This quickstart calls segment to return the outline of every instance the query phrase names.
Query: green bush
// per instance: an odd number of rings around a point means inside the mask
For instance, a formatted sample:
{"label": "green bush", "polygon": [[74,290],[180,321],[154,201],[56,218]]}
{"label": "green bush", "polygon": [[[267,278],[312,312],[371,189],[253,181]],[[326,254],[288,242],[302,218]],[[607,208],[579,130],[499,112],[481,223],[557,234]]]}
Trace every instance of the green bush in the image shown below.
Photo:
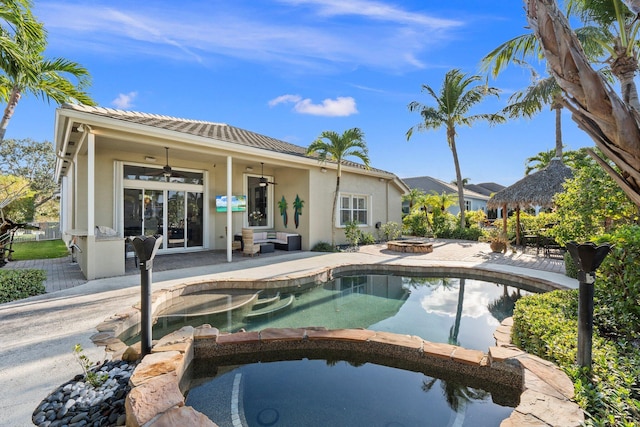
{"label": "green bush", "polygon": [[31,269],[26,269],[22,270],[0,270],[0,303],[3,303],[45,293],[44,281],[46,280],[46,275],[43,270]]}
{"label": "green bush", "polygon": [[430,228],[427,222],[425,212],[418,210],[414,210],[403,218],[403,233],[408,235],[417,236],[429,236],[431,232]]}
{"label": "green bush", "polygon": [[362,245],[368,245],[375,244],[376,242],[374,237],[372,233],[360,231],[359,242]]}
{"label": "green bush", "polygon": [[576,365],[577,345],[577,325],[578,293],[576,289],[569,291],[554,291],[550,293],[526,296],[516,303],[512,333],[512,341],[521,349],[556,363],[567,373],[574,383],[577,403],[584,409],[588,417],[587,425],[598,426],[634,426],[640,424],[640,350],[635,344],[625,340],[609,340],[594,332],[592,355],[592,372],[581,369]]}
{"label": "green bush", "polygon": [[598,270],[598,275],[595,286],[594,306],[595,310],[594,321],[602,334],[606,335],[613,339],[640,340],[640,226],[634,225],[620,227],[611,234],[601,236],[596,241],[597,245],[607,241],[614,246]]}
{"label": "green bush", "polygon": [[478,241],[483,234],[482,230],[478,227],[464,228],[460,228],[459,227],[445,231],[438,235],[439,238],[458,239],[463,240],[467,240]]}
{"label": "green bush", "polygon": [[578,270],[576,266],[570,253],[568,251],[563,254],[564,259],[565,271],[566,276],[576,279],[577,279],[578,275]]}
{"label": "green bush", "polygon": [[401,226],[395,222],[391,221],[381,225],[380,229],[377,231],[379,240],[384,241],[395,240],[401,236],[402,232]]}
{"label": "green bush", "polygon": [[318,243],[314,245],[311,249],[311,251],[318,252],[336,252],[336,250],[330,243],[326,242],[318,242]]}

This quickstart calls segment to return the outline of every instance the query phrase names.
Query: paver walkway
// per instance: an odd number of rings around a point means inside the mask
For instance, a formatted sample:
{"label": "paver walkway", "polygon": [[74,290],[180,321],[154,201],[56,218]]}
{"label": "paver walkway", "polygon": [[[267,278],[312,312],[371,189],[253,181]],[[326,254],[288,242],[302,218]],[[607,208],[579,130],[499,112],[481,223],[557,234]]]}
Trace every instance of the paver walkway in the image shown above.
{"label": "paver walkway", "polygon": [[[93,346],[90,337],[96,332],[95,327],[106,318],[139,301],[139,277],[132,260],[127,260],[127,276],[86,281],[78,277],[79,269],[67,258],[56,260],[28,263],[12,262],[3,268],[41,267],[47,271],[47,294],[0,305],[0,391],[0,425],[15,427],[31,425],[31,414],[41,400],[57,387],[82,372],[71,351],[76,343],[86,348],[85,354],[95,362],[104,357],[103,349]],[[223,252],[207,252],[157,257],[154,262],[153,279],[153,290],[179,283],[186,277],[205,277],[213,280],[239,277],[256,280],[309,272],[330,266],[379,264],[405,266],[441,266],[470,267],[479,266],[526,276],[546,278],[567,287],[576,287],[578,282],[563,275],[562,260],[542,259],[522,253],[492,254],[487,243],[435,240],[433,253],[416,255],[389,252],[384,245],[365,246],[357,253],[277,252],[250,258],[234,255],[233,263],[227,263]]]}

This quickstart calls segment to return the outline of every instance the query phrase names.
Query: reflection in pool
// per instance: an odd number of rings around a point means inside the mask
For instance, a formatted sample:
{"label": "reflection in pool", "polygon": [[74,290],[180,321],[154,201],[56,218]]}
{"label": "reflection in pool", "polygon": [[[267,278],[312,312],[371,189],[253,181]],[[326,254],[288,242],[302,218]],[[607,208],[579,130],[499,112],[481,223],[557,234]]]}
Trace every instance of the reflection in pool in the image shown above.
{"label": "reflection in pool", "polygon": [[[220,427],[241,425],[250,427],[267,426],[323,427],[328,426],[344,427],[365,426],[456,426],[493,427],[509,416],[513,408],[496,404],[487,391],[464,386],[456,381],[433,378],[423,374],[369,363],[358,365],[341,361],[305,360],[248,364],[228,370],[202,385],[190,389],[185,403],[205,414]],[[234,424],[231,417],[236,413],[240,418],[240,424]]]}
{"label": "reflection in pool", "polygon": [[[485,351],[495,344],[492,333],[502,320],[512,314],[515,301],[526,292],[514,287],[468,278],[422,278],[387,275],[363,275],[338,278],[324,284],[281,294],[260,294],[260,303],[252,306],[254,300],[244,308],[210,315],[194,316],[194,312],[202,313],[202,305],[193,306],[192,312],[182,304],[178,316],[176,308],[169,307],[161,313],[153,329],[153,337],[157,339],[185,325],[197,326],[207,323],[223,331],[235,332],[243,328],[248,331],[269,328],[288,328],[322,326],[329,329],[350,328],[363,328],[418,336],[429,341],[455,344],[467,348]],[[247,293],[241,296],[237,293],[224,295],[229,306],[241,298],[249,300]],[[190,295],[195,300],[206,298]],[[208,298],[215,292],[208,292]],[[253,312],[254,316],[248,317]]]}

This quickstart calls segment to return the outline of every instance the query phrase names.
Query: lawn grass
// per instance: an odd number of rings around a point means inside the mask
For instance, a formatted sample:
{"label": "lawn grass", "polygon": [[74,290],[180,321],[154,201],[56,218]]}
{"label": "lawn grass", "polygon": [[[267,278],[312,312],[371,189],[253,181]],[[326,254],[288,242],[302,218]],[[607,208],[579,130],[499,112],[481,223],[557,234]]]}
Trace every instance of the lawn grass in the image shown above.
{"label": "lawn grass", "polygon": [[15,242],[12,248],[14,251],[11,258],[16,261],[22,260],[45,259],[58,258],[68,256],[69,252],[65,243],[61,240],[45,240],[41,241]]}

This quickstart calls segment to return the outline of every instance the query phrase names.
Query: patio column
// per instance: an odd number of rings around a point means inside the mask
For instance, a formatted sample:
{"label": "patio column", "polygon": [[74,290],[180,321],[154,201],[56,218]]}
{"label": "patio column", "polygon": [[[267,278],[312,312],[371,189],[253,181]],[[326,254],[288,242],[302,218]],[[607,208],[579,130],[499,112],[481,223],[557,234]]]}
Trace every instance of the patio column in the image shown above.
{"label": "patio column", "polygon": [[227,258],[227,262],[232,262],[232,245],[234,237],[233,233],[232,222],[232,157],[227,155],[227,180],[226,199],[227,203],[226,216],[226,228],[227,232],[226,235],[227,239],[226,244]]}

